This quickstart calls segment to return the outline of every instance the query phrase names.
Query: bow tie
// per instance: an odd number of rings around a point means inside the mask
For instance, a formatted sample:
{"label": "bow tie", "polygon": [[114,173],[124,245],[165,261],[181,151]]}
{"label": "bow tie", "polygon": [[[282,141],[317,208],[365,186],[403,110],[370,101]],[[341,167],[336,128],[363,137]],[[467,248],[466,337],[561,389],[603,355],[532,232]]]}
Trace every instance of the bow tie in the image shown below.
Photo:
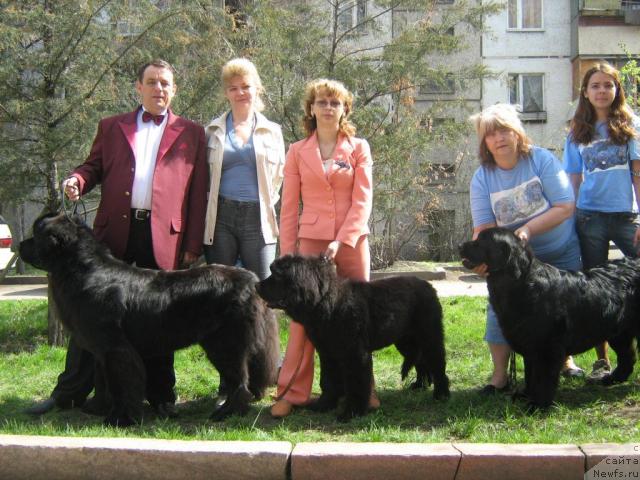
{"label": "bow tie", "polygon": [[161,115],[154,115],[148,112],[149,111],[144,111],[142,117],[143,122],[147,122],[152,121],[157,125],[161,124],[164,118],[164,115],[160,114]]}

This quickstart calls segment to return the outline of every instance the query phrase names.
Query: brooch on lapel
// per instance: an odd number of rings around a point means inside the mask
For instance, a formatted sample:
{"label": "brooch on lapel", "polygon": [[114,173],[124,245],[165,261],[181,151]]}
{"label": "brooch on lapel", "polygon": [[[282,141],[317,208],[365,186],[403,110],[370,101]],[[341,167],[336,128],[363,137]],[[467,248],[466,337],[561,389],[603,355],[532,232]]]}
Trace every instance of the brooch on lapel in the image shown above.
{"label": "brooch on lapel", "polygon": [[351,167],[350,163],[348,161],[344,160],[336,160],[335,163],[340,169],[344,168],[346,169],[350,169]]}

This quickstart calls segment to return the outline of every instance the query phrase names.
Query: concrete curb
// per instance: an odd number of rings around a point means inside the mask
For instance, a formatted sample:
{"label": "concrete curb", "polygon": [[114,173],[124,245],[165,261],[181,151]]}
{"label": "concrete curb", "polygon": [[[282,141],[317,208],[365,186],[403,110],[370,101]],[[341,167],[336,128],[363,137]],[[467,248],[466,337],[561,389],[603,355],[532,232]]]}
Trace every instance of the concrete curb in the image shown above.
{"label": "concrete curb", "polygon": [[201,479],[223,479],[307,480],[322,479],[375,480],[427,478],[437,480],[478,480],[489,479],[530,480],[544,478],[559,480],[583,480],[585,472],[606,458],[626,459],[627,464],[639,465],[632,472],[640,471],[640,444],[589,444],[581,445],[529,444],[497,444],[339,443],[300,443],[294,447],[288,442],[190,441],[123,438],[94,438],[0,435],[0,478],[21,479],[41,479],[158,480],[178,478]]}
{"label": "concrete curb", "polygon": [[16,480],[48,479],[145,480],[154,480],[182,478],[191,480],[208,479],[243,479],[278,480],[286,478],[289,459],[292,447],[290,442],[191,441],[121,438],[47,437],[0,435],[0,478]]}

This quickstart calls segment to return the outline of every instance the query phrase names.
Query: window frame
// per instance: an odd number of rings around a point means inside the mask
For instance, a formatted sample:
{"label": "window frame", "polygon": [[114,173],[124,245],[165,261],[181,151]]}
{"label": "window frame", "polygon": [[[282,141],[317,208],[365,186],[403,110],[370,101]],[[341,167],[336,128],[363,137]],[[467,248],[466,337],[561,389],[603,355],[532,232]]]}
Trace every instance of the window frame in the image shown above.
{"label": "window frame", "polygon": [[[508,93],[509,103],[519,105],[521,108],[520,117],[522,121],[529,122],[546,122],[547,118],[546,97],[545,92],[546,76],[544,73],[536,72],[521,72],[515,73],[508,73]],[[540,100],[541,109],[536,111],[524,111],[524,90],[523,86],[525,77],[541,77],[541,94],[542,98]],[[517,77],[517,84],[516,97],[515,102],[512,96],[513,77]]]}
{"label": "window frame", "polygon": [[[367,0],[345,0],[344,3],[341,2],[338,14],[337,26],[340,31],[349,31],[349,35],[366,33],[366,23],[363,23],[367,16],[368,10],[368,4]],[[351,9],[350,17],[351,19],[350,24],[340,19],[350,11]],[[359,17],[360,8],[362,8],[362,12]],[[341,6],[347,4],[346,8]],[[347,6],[350,2],[351,6]]]}
{"label": "window frame", "polygon": [[[544,0],[507,0],[507,31],[512,32],[535,32],[544,31]],[[523,3],[528,1],[538,1],[540,10],[540,27],[523,27]],[[516,5],[516,26],[512,26],[509,24],[510,20],[510,6],[514,1]]]}

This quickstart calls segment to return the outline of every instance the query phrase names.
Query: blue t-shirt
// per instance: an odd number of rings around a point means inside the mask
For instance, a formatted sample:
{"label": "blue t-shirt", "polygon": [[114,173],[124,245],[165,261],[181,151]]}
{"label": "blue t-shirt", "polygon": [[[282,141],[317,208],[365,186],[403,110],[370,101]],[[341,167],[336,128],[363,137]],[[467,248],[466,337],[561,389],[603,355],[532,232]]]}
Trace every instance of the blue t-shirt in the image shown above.
{"label": "blue t-shirt", "polygon": [[[474,227],[491,223],[514,231],[532,219],[544,213],[556,204],[574,201],[573,191],[567,176],[556,157],[548,150],[533,146],[528,157],[520,158],[514,169],[506,170],[496,167],[481,166],[474,174],[470,186],[471,210]],[[574,216],[571,217],[547,232],[534,236],[530,240],[530,245],[537,256],[553,256],[554,252],[566,252],[567,242],[578,242],[574,226]]]}
{"label": "blue t-shirt", "polygon": [[[624,145],[616,145],[610,141],[607,123],[603,121],[595,123],[595,136],[589,144],[575,144],[570,133],[566,139],[563,157],[563,169],[570,174],[583,174],[583,180],[578,193],[577,208],[602,212],[630,212],[634,210],[634,197],[629,160],[640,160],[640,148],[638,139],[632,139]],[[640,131],[640,121],[634,116],[633,124],[636,131]]]}
{"label": "blue t-shirt", "polygon": [[226,118],[226,131],[221,176],[219,191],[219,195],[225,198],[238,201],[259,202],[257,170],[256,165],[256,158],[253,140],[253,133],[244,145],[236,138],[232,115],[230,112]]}

